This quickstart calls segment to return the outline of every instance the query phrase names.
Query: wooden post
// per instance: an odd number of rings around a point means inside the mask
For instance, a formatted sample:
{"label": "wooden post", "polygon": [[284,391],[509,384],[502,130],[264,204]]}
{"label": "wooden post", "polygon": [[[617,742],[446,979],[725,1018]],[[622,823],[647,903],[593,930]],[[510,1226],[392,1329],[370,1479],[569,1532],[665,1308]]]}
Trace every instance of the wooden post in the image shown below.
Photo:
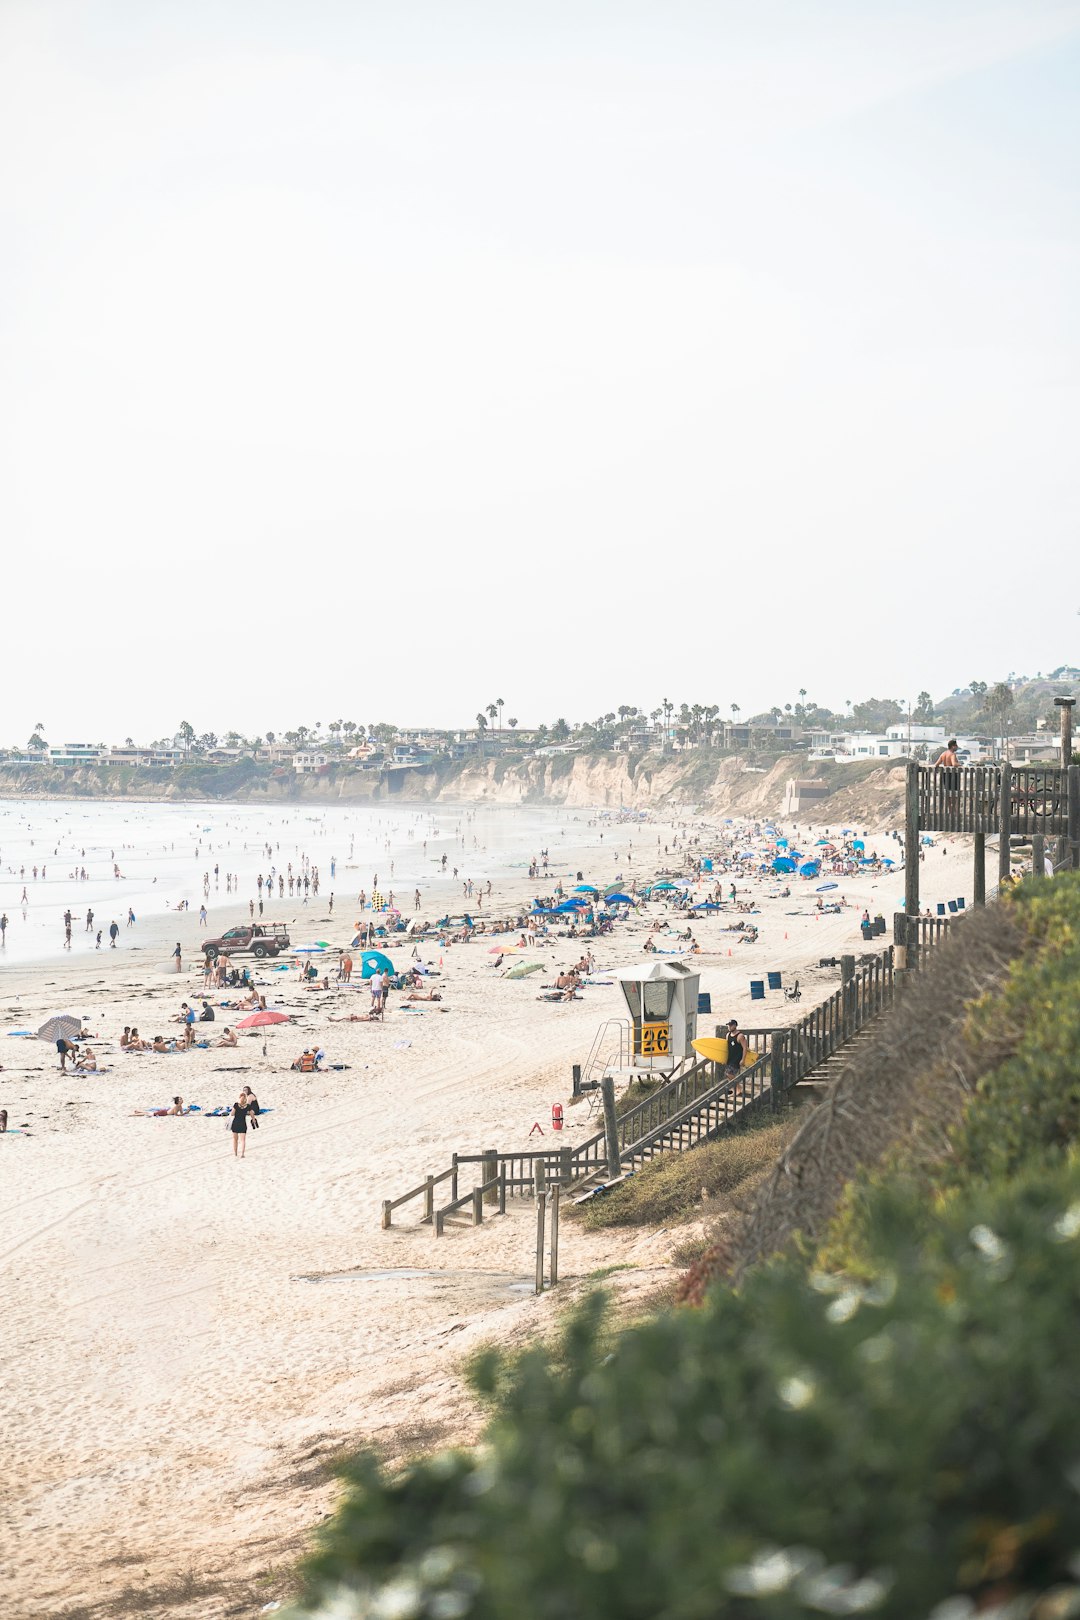
{"label": "wooden post", "polygon": [[434,1210],[434,1177],[430,1174],[426,1179],[424,1194],[424,1222],[432,1221]]}
{"label": "wooden post", "polygon": [[543,1196],[546,1188],[546,1163],[543,1157],[538,1157],[533,1160],[534,1171],[533,1169],[534,1189],[537,1196]]}
{"label": "wooden post", "polygon": [[918,778],[919,768],[917,762],[909,761],[907,765],[905,804],[905,911],[908,916],[919,916],[919,811]]}
{"label": "wooden post", "polygon": [[473,1225],[477,1226],[483,1223],[483,1211],[484,1195],[478,1185],[472,1192],[472,1205]]}
{"label": "wooden post", "polygon": [[499,1173],[498,1203],[499,1213],[505,1215],[506,1211],[506,1165],[504,1161],[500,1166]]}
{"label": "wooden post", "polygon": [[1008,762],[1003,762],[1000,769],[1000,804],[999,819],[1000,823],[999,844],[999,893],[1007,885],[1011,872],[1010,857],[1011,829],[1012,825],[1012,765]]}
{"label": "wooden post", "polygon": [[550,1285],[555,1286],[558,1280],[558,1249],[559,1237],[560,1187],[557,1183],[552,1190],[551,1219],[550,1272]]}
{"label": "wooden post", "polygon": [[581,1095],[581,1064],[574,1064],[572,1067],[572,1094],[575,1098]]}
{"label": "wooden post", "polygon": [[841,1041],[847,1040],[853,1032],[854,1026],[853,988],[852,983],[855,973],[855,959],[853,955],[841,955]]}
{"label": "wooden post", "polygon": [[984,907],[986,899],[985,832],[976,832],[974,836],[974,859],[973,902],[976,907]]}
{"label": "wooden post", "polygon": [[[499,1164],[497,1150],[485,1150],[481,1165],[481,1183],[486,1184],[492,1182],[499,1176]],[[494,1206],[498,1199],[498,1188],[490,1188],[485,1195],[486,1201],[490,1206]]]}
{"label": "wooden post", "polygon": [[1045,835],[1036,833],[1032,835],[1032,878],[1039,879],[1045,877]]}
{"label": "wooden post", "polygon": [[537,1227],[535,1277],[535,1293],[539,1295],[543,1292],[544,1282],[544,1246],[546,1219],[546,1210],[547,1196],[546,1192],[539,1192],[537,1199]]}
{"label": "wooden post", "polygon": [[452,1157],[451,1196],[451,1201],[456,1201],[458,1197],[458,1154],[455,1152]]}
{"label": "wooden post", "polygon": [[894,935],[893,954],[894,974],[904,975],[907,968],[907,920],[906,913],[894,913],[893,931]]}
{"label": "wooden post", "polygon": [[1067,770],[1072,762],[1072,710],[1076,700],[1068,697],[1055,697],[1054,702],[1060,711],[1061,759],[1062,767]]}
{"label": "wooden post", "polygon": [[770,1039],[770,1069],[771,1107],[774,1112],[780,1110],[782,1097],[786,1085],[785,1060],[787,1049],[787,1038],[784,1032],[774,1031]]}
{"label": "wooden post", "polygon": [[618,1123],[615,1100],[614,1077],[605,1075],[601,1083],[609,1177],[613,1179],[620,1175],[621,1163],[618,1134]]}
{"label": "wooden post", "polygon": [[382,1204],[382,1212],[381,1225],[383,1230],[390,1229],[391,1225],[392,1205],[392,1201],[388,1200],[384,1200]]}
{"label": "wooden post", "polygon": [[569,1186],[572,1176],[572,1148],[562,1146],[559,1150],[559,1184],[563,1186]]}
{"label": "wooden post", "polygon": [[1068,772],[1068,820],[1069,862],[1074,869],[1080,866],[1080,766],[1070,765]]}

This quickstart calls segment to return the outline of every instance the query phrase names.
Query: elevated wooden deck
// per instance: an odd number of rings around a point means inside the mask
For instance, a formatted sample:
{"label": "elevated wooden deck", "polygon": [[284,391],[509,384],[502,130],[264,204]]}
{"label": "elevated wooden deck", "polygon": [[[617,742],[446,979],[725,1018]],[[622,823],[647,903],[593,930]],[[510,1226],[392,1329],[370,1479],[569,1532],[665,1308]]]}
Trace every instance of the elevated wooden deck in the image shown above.
{"label": "elevated wooden deck", "polygon": [[1014,766],[999,763],[959,767],[911,766],[916,785],[919,831],[1000,835],[1003,812],[1004,807],[1008,833],[1019,836],[1069,836],[1080,806],[1080,767]]}

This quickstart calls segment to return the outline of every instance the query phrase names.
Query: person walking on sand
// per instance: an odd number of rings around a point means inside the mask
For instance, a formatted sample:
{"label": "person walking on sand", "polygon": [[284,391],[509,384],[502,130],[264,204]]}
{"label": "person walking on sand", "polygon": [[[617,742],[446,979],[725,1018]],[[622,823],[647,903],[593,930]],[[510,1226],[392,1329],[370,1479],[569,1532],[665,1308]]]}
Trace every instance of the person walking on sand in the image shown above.
{"label": "person walking on sand", "polygon": [[92,932],[93,930],[94,913],[92,909],[88,909],[86,917],[86,932]]}
{"label": "person walking on sand", "polygon": [[175,962],[175,971],[179,974],[182,970],[182,950],[180,942],[177,942],[173,952],[173,958]]}
{"label": "person walking on sand", "polygon": [[0,915],[0,946],[6,946],[6,931],[8,924],[8,918],[5,912]]}
{"label": "person walking on sand", "polygon": [[232,1104],[232,1115],[228,1127],[232,1135],[233,1151],[234,1157],[244,1158],[246,1154],[246,1144],[248,1105],[245,1099],[241,1097]]}

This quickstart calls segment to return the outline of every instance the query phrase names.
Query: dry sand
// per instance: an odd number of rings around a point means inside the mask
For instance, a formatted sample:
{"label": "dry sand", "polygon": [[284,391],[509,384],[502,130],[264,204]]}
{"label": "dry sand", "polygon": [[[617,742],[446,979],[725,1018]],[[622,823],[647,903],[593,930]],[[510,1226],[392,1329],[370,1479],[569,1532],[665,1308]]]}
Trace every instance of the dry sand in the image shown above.
{"label": "dry sand", "polygon": [[[396,995],[383,1025],[328,1023],[328,1013],[367,1006],[363,990],[315,996],[300,989],[295,974],[266,975],[285,1004],[300,1008],[296,1028],[271,1031],[265,1060],[259,1040],[171,1057],[121,1055],[115,1039],[126,1022],[149,1034],[172,1028],[164,1021],[202,983],[188,972],[178,981],[108,952],[90,966],[68,964],[4,976],[4,1016],[32,1028],[38,1016],[65,1003],[107,1029],[98,1057],[112,1064],[111,1073],[60,1074],[53,1051],[39,1042],[6,1040],[0,1096],[14,1126],[31,1133],[0,1140],[4,1325],[0,1331],[6,1466],[0,1504],[3,1545],[0,1609],[6,1616],[150,1614],[213,1617],[254,1612],[288,1590],[289,1565],[334,1501],[327,1464],[343,1448],[372,1442],[391,1459],[413,1448],[470,1441],[481,1420],[458,1375],[464,1352],[492,1339],[507,1345],[544,1331],[598,1268],[620,1263],[623,1292],[643,1296],[671,1276],[669,1235],[562,1228],[561,1271],[565,1281],[553,1295],[529,1293],[534,1224],[530,1207],[513,1201],[507,1215],[435,1240],[408,1207],[390,1233],[379,1227],[380,1202],[442,1170],[452,1151],[575,1142],[597,1127],[574,1107],[562,1139],[551,1137],[551,1104],[568,1099],[571,1064],[586,1054],[599,1022],[623,1012],[617,987],[586,989],[583,1001],[555,1006],[535,999],[545,973],[517,982],[498,977],[489,938],[443,951],[442,1004],[423,1004],[418,1016]],[[864,904],[891,915],[899,884],[859,878],[840,884],[852,907],[840,916],[812,916],[813,884],[799,884],[789,900],[763,900],[759,942],[729,954],[724,915],[695,922],[703,989],[711,991],[715,1016],[782,1024],[798,1016],[836,987],[837,973],[815,968],[819,957],[861,950],[857,915]],[[234,1159],[225,1119],[131,1117],[177,1092],[206,1107],[230,1101],[247,1081],[270,1112]],[[971,890],[960,841],[924,864],[925,901]],[[595,944],[601,971],[636,961],[656,913]],[[799,975],[802,1004],[749,1001],[750,974],[768,967]],[[350,1068],[300,1076],[286,1064],[313,1037]],[[495,894],[496,915],[539,887],[523,876]],[[571,963],[582,946],[555,941],[544,958],[553,966]],[[558,852],[597,871],[584,847]],[[311,929],[332,926],[312,905]]]}

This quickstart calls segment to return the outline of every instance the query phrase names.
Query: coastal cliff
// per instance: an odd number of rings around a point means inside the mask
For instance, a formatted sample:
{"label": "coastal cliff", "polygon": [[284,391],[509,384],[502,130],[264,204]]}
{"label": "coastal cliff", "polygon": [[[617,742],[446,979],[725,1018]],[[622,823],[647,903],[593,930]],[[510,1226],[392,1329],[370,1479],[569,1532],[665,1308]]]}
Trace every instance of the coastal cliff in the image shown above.
{"label": "coastal cliff", "polygon": [[662,807],[736,814],[777,815],[782,812],[785,787],[791,777],[809,777],[827,784],[832,791],[816,805],[813,820],[884,819],[897,814],[903,799],[903,764],[808,762],[803,754],[782,755],[758,766],[708,749],[678,754],[575,753],[541,757],[441,760],[424,767],[357,770],[335,765],[323,775],[300,775],[280,767],[272,771],[246,758],[225,766],[196,761],[175,770],[98,766],[73,768],[0,766],[0,798],[124,798],[153,802],[223,801],[320,804],[405,802],[507,805],[544,804],[585,809],[636,810]]}

